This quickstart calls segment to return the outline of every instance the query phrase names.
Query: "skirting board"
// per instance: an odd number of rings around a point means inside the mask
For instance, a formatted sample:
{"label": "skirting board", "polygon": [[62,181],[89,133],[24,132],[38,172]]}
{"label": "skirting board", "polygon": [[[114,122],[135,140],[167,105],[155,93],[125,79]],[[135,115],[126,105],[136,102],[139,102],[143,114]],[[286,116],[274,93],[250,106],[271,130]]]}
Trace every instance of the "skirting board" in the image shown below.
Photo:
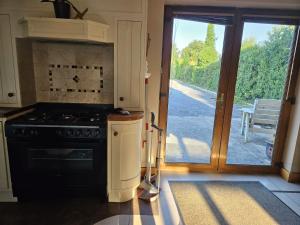
{"label": "skirting board", "polygon": [[293,183],[300,182],[300,173],[292,172],[287,171],[285,168],[281,168],[280,173],[281,177],[287,181]]}

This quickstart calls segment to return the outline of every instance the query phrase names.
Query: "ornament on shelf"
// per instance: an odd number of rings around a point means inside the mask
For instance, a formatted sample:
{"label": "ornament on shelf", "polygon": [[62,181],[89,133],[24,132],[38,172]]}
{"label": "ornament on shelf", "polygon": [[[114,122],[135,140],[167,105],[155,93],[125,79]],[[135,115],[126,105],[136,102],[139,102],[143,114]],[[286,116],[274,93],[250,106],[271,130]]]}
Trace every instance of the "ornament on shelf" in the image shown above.
{"label": "ornament on shelf", "polygon": [[83,19],[83,18],[88,11],[88,8],[87,8],[82,12],[77,9],[69,0],[41,0],[41,2],[49,2],[53,3],[56,18],[61,18],[70,19],[70,6],[76,13],[74,19]]}

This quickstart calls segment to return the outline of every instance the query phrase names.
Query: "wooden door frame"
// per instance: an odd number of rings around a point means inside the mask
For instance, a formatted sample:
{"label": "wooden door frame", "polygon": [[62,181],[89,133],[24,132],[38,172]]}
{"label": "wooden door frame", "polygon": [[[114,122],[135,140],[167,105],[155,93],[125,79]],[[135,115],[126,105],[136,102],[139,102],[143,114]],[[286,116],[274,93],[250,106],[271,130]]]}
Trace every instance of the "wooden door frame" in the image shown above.
{"label": "wooden door frame", "polygon": [[[233,85],[228,86],[225,112],[224,116],[223,135],[221,142],[219,169],[220,172],[264,173],[279,173],[282,166],[282,158],[290,116],[291,107],[295,98],[295,86],[298,78],[298,74],[300,67],[300,52],[299,25],[297,25],[295,31],[293,41],[293,47],[290,54],[290,58],[282,99],[281,109],[276,132],[274,147],[271,165],[252,165],[226,164],[227,156],[231,125],[231,121],[237,76],[242,34],[241,32],[237,32],[234,40],[235,44],[233,58],[231,66],[232,70],[230,79]],[[248,21],[252,19],[252,18],[257,22],[263,23],[272,22],[280,24],[296,24],[296,20],[288,18],[281,19],[276,17],[275,15],[271,16],[269,13],[268,17],[257,18],[256,16],[246,16]],[[241,18],[236,28],[241,31],[246,20],[241,13]]]}
{"label": "wooden door frame", "polygon": [[[188,19],[195,16],[206,15],[229,16],[234,17],[234,9],[230,8],[200,7],[202,12],[196,11],[185,13],[179,10],[181,7],[173,7],[167,6],[165,9],[165,16],[164,25],[163,42],[162,65],[162,71],[160,92],[159,115],[159,126],[164,129],[162,141],[162,153],[165,157],[166,141],[167,115],[168,115],[168,100],[171,56],[173,23],[174,18],[180,15],[180,18],[184,18]],[[215,120],[218,121],[214,124],[213,135],[214,139],[212,141],[212,152],[210,160],[211,164],[183,163],[167,163],[163,161],[161,166],[163,170],[196,171],[216,171],[218,166],[219,149],[221,142],[216,138],[222,134],[222,126],[216,126],[223,123],[224,103],[223,106],[219,105],[216,106]],[[227,80],[229,69],[227,66],[231,57],[231,52],[228,48],[232,47],[230,40],[233,38],[232,31],[232,27],[226,26],[224,37],[224,42],[229,44],[224,44],[221,67],[219,85],[218,97],[222,94],[226,93],[228,78]],[[195,8],[183,7],[186,10]],[[210,13],[206,13],[207,9]]]}
{"label": "wooden door frame", "polygon": [[[254,173],[258,172],[273,173],[280,171],[274,164],[278,165],[278,161],[282,159],[283,148],[285,141],[285,134],[288,128],[288,124],[291,107],[287,101],[279,119],[279,127],[282,128],[281,135],[277,137],[275,145],[277,149],[273,162],[272,166],[251,166],[247,165],[239,166],[231,166],[226,165],[227,153],[227,147],[229,139],[233,101],[235,89],[235,85],[228,85],[230,81],[236,81],[243,26],[242,20],[242,16],[264,20],[286,23],[297,22],[298,25],[300,20],[300,12],[295,10],[253,9],[238,9],[230,7],[213,7],[191,6],[165,6],[163,37],[162,64],[159,106],[159,126],[164,129],[162,141],[162,153],[165,160],[166,144],[166,134],[168,110],[169,84],[172,44],[173,22],[175,17],[188,19],[197,16],[209,15],[224,16],[231,16],[233,19],[233,26],[226,26],[224,41],[222,63],[220,74],[219,87],[218,95],[223,92],[225,101],[222,107],[217,104],[216,107],[215,121],[213,133],[211,161],[211,164],[181,163],[166,163],[162,160],[161,167],[163,170],[200,172],[215,171],[219,168],[219,172],[239,172]],[[295,85],[300,65],[296,59],[300,59],[300,47],[299,38],[294,37],[295,49],[294,56],[290,62],[289,69],[290,75],[288,76],[290,83],[289,88],[285,87],[285,93],[290,93],[287,96],[291,97],[295,95]],[[223,130],[226,126],[228,127],[225,136]],[[224,66],[223,63],[227,65],[231,66]],[[223,114],[221,118],[220,114]]]}

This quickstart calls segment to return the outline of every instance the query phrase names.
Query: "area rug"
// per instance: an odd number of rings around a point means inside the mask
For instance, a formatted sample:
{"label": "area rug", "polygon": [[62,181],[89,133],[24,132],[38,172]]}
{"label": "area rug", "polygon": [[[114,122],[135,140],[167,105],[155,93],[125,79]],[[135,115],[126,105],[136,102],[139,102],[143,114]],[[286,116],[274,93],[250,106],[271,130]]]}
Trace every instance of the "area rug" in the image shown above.
{"label": "area rug", "polygon": [[219,224],[226,225],[271,225],[275,224],[290,225],[300,224],[300,217],[295,213],[272,193],[259,182],[202,181],[169,181],[172,192],[180,215],[183,223],[186,225],[215,225]]}

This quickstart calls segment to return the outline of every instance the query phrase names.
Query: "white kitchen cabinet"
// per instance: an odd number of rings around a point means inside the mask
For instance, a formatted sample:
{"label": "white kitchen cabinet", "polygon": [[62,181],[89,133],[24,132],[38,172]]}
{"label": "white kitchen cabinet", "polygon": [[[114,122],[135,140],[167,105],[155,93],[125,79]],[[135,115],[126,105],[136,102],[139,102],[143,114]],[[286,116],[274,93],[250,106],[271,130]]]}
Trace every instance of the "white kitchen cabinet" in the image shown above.
{"label": "white kitchen cabinet", "polygon": [[11,186],[10,175],[9,165],[7,147],[6,149],[6,144],[4,132],[4,127],[5,119],[1,118],[0,119],[0,202],[7,202],[16,201],[16,198],[13,197]]}
{"label": "white kitchen cabinet", "polygon": [[1,51],[0,58],[0,88],[1,86],[0,93],[0,104],[6,103],[11,104],[17,103],[17,95],[14,65],[14,59],[13,52],[12,39],[9,15],[0,15],[0,53]]}
{"label": "white kitchen cabinet", "polygon": [[9,14],[0,14],[0,107],[19,107],[29,105],[35,103],[36,100],[35,91],[34,72],[33,67],[32,52],[31,41],[27,39],[17,38],[13,35],[12,28],[13,28]]}
{"label": "white kitchen cabinet", "polygon": [[109,119],[108,126],[108,196],[110,202],[122,202],[127,201],[131,199],[135,196],[136,189],[140,183],[141,161],[141,153],[142,117],[136,118],[138,119],[127,121],[110,121]]}
{"label": "white kitchen cabinet", "polygon": [[145,59],[145,25],[143,21],[133,20],[117,20],[115,28],[116,28],[115,53],[115,108],[123,108],[129,110],[143,110],[144,106]]}

